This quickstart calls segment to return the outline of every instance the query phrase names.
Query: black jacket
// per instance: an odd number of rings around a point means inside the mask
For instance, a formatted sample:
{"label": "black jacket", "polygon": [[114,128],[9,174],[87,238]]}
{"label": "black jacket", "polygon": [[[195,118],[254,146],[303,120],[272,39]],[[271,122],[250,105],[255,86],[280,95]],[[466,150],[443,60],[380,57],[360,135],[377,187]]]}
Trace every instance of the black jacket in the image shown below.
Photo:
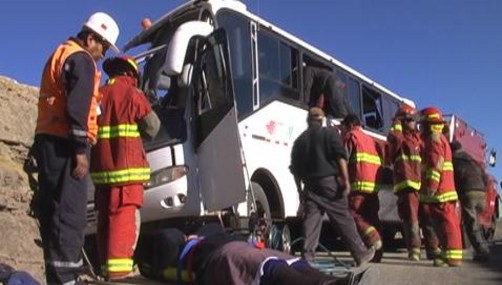
{"label": "black jacket", "polygon": [[290,168],[292,173],[303,180],[337,175],[339,171],[337,162],[339,158],[347,159],[347,154],[339,135],[335,130],[318,126],[311,126],[299,136],[294,143],[291,156],[291,164]]}

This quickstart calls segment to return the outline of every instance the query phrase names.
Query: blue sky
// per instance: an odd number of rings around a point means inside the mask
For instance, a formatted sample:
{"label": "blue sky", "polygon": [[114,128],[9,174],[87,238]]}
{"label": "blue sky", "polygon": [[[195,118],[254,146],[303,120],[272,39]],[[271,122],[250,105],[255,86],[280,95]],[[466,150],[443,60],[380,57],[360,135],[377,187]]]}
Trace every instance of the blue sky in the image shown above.
{"label": "blue sky", "polygon": [[[502,116],[500,93],[502,86],[502,0],[377,0],[260,0],[244,0],[249,10],[317,47],[395,92],[416,102],[419,108],[434,104],[446,112],[459,114],[486,135],[489,144],[500,151],[498,166],[491,171],[502,180],[502,133],[499,126]],[[99,11],[108,12],[116,19],[122,30],[117,44],[121,46],[140,30],[140,21],[145,17],[156,19],[169,10],[186,1],[174,0],[84,0],[80,1],[48,0],[3,0],[0,12],[0,75],[11,77],[22,83],[38,86],[40,74],[47,57],[60,42],[77,33],[81,25],[92,12]]]}

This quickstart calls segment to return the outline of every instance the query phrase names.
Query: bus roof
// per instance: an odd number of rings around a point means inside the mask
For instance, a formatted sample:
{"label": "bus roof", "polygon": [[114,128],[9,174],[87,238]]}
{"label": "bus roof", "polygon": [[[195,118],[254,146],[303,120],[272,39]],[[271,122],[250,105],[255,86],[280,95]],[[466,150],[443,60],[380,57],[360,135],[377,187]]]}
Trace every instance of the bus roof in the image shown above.
{"label": "bus roof", "polygon": [[394,97],[401,102],[410,105],[415,105],[411,99],[405,98],[400,96],[372,80],[363,74],[357,71],[324,52],[293,35],[254,14],[248,11],[245,4],[237,0],[193,0],[179,6],[173,10],[167,13],[153,23],[149,29],[143,31],[135,37],[124,46],[124,51],[144,43],[150,35],[156,31],[166,23],[172,15],[176,14],[195,6],[201,3],[205,3],[209,4],[212,10],[213,14],[215,14],[222,9],[227,9],[239,13],[279,34],[290,41],[295,43],[330,62],[340,67],[346,71],[356,76],[370,85]]}

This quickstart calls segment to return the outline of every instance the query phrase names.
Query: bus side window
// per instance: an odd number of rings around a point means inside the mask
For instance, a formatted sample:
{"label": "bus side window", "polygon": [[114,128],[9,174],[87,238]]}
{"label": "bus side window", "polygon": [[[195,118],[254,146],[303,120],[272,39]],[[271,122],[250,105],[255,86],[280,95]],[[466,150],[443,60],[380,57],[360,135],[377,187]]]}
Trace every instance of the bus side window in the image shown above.
{"label": "bus side window", "polygon": [[374,91],[363,85],[363,112],[362,116],[365,126],[372,129],[383,132],[383,128],[384,126],[382,117],[381,98],[381,94]]}

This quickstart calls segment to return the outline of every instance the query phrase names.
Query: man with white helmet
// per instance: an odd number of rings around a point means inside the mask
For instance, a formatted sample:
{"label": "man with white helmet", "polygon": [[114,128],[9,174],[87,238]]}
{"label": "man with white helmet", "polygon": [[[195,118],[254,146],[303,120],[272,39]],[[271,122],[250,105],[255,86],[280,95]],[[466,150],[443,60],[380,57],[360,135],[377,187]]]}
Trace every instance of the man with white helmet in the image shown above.
{"label": "man with white helmet", "polygon": [[90,147],[96,143],[97,133],[97,117],[100,113],[99,106],[100,97],[99,88],[101,74],[96,65],[110,47],[117,51],[115,44],[119,34],[119,29],[115,21],[105,13],[99,12],[91,15],[75,38],[71,38],[59,45],[49,58],[44,68],[40,88],[34,150],[39,169],[39,190],[37,204],[46,270],[46,280],[48,284],[79,284],[78,276],[83,270],[82,249],[84,242],[86,219],[87,187],[90,180],[88,176]]}

